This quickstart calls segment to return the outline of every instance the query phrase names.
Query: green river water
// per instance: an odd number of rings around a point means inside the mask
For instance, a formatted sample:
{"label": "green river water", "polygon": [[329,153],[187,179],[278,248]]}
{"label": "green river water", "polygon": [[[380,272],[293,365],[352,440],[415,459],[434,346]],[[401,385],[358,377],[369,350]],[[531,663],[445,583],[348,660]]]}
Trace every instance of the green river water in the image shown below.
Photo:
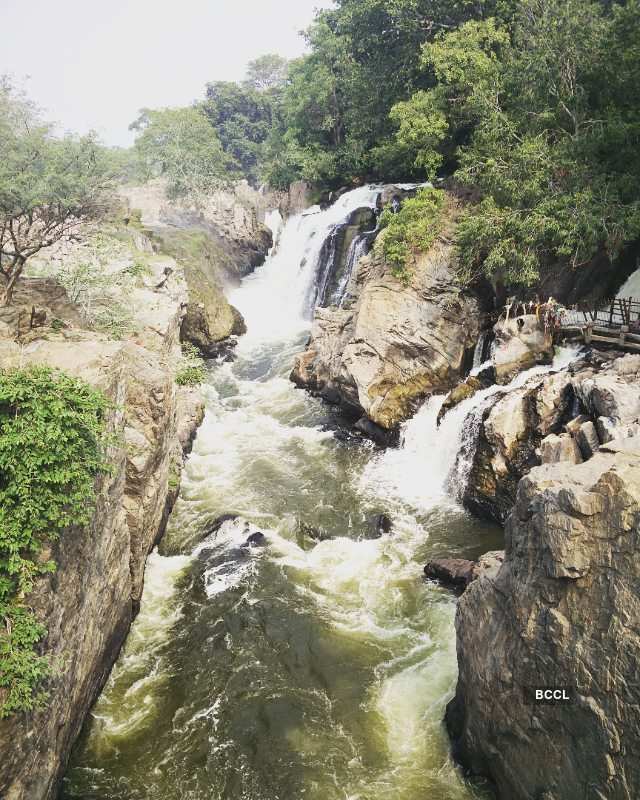
{"label": "green river water", "polygon": [[[452,763],[442,715],[456,683],[455,596],[422,579],[422,567],[430,557],[451,554],[473,557],[500,545],[502,533],[469,517],[450,497],[445,481],[461,442],[462,411],[436,430],[437,398],[427,403],[406,428],[402,448],[382,452],[366,440],[333,435],[340,421],[326,404],[295,388],[287,378],[295,353],[304,347],[309,325],[302,318],[287,327],[283,321],[302,296],[299,286],[286,295],[308,260],[309,244],[325,230],[318,222],[292,220],[283,233],[277,254],[236,292],[233,299],[248,319],[250,334],[241,342],[236,362],[212,365],[204,390],[207,412],[185,471],[182,490],[161,549],[149,558],[142,607],[119,659],[75,749],[61,795],[66,800],[466,800],[489,796],[466,782]],[[391,516],[394,530],[375,539],[371,519],[380,512]],[[242,548],[249,532],[264,532],[266,547]],[[206,534],[215,519],[229,513],[249,521],[227,521],[215,534]]]}

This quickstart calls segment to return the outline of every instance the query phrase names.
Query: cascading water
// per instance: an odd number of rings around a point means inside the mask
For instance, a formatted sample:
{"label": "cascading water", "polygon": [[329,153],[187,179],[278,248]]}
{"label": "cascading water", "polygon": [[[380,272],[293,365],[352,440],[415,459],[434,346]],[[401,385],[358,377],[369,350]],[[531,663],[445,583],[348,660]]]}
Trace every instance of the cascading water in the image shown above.
{"label": "cascading water", "polygon": [[[455,682],[454,599],[445,591],[420,580],[422,565],[431,557],[446,554],[474,557],[499,545],[500,531],[470,518],[448,494],[447,479],[456,462],[469,412],[486,400],[489,389],[451,411],[438,429],[435,422],[443,398],[432,398],[405,427],[402,448],[379,452],[370,443],[334,438],[335,412],[288,381],[293,356],[303,345],[310,328],[304,301],[317,274],[317,259],[327,235],[355,209],[376,203],[377,189],[368,187],[346,194],[326,212],[316,209],[287,221],[266,264],[243,282],[232,298],[247,320],[249,332],[240,342],[236,362],[214,365],[204,388],[207,409],[161,551],[149,560],[142,606],[122,654],[76,748],[63,791],[65,800],[420,800],[465,800],[486,795],[467,784],[451,763],[441,719]],[[393,532],[380,536],[373,521],[382,512],[393,518]],[[215,526],[221,515],[241,515]],[[273,213],[269,223],[277,229],[280,217]]]}

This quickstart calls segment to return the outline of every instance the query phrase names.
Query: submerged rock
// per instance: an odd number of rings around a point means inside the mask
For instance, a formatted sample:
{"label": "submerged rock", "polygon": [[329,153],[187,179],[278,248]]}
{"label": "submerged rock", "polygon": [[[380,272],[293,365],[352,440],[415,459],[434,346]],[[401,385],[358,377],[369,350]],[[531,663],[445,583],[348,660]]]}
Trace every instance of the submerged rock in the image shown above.
{"label": "submerged rock", "polygon": [[444,586],[458,591],[462,591],[473,582],[484,575],[495,576],[502,565],[504,558],[504,551],[492,551],[483,555],[476,561],[459,558],[440,558],[431,560],[424,568],[424,574],[428,579],[435,580]]}
{"label": "submerged rock", "polygon": [[369,521],[369,526],[372,538],[379,538],[382,536],[391,532],[393,528],[393,523],[390,517],[383,512],[372,517]]}
{"label": "submerged rock", "polygon": [[[584,464],[557,463],[538,467],[521,481],[515,507],[506,528],[506,558],[497,575],[474,581],[459,602],[456,622],[459,672],[456,696],[447,709],[447,724],[454,741],[455,755],[472,772],[492,779],[500,796],[512,800],[530,800],[534,798],[632,800],[640,795],[640,739],[638,731],[640,640],[636,627],[640,614],[640,572],[636,553],[640,547],[640,456],[636,453],[598,453]],[[569,703],[546,705],[534,703],[534,688],[567,687]]]}
{"label": "submerged rock", "polygon": [[261,531],[256,531],[248,536],[245,542],[242,546],[245,547],[264,547],[267,543],[267,539],[265,535]]}

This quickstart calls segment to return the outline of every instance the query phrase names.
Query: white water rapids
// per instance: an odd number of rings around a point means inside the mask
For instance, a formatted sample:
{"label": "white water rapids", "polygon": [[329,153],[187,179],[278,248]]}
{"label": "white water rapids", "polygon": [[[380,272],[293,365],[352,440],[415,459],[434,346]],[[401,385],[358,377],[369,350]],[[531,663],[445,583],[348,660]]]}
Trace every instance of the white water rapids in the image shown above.
{"label": "white water rapids", "polygon": [[[310,324],[303,311],[322,243],[333,227],[360,206],[375,206],[378,189],[367,187],[346,194],[326,212],[316,208],[283,224],[276,212],[268,217],[279,242],[265,264],[243,282],[230,299],[246,318],[249,333],[240,340],[236,362],[213,365],[204,390],[207,412],[185,471],[182,490],[161,552],[149,559],[141,612],[79,744],[63,789],[66,800],[393,800],[460,800],[487,795],[467,784],[450,760],[442,717],[456,679],[454,597],[420,578],[427,558],[450,553],[472,557],[497,546],[499,532],[467,516],[447,487],[465,432],[465,419],[498,389],[487,389],[450,412],[439,430],[435,421],[443,398],[432,398],[405,427],[402,447],[381,452],[362,439],[345,442],[333,435],[340,423],[336,412],[293,386],[288,377],[294,354],[303,348]],[[248,528],[232,520],[208,535],[212,521],[224,514],[240,515],[266,536],[266,548],[244,548]],[[391,516],[394,530],[375,539],[370,520],[381,512]],[[518,377],[519,385],[544,367]]]}

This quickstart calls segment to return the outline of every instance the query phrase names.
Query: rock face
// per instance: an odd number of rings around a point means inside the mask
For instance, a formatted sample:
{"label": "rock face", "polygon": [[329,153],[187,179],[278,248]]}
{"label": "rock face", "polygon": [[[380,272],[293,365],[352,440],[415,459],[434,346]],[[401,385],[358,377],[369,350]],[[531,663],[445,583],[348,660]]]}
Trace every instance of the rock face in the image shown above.
{"label": "rock face", "polygon": [[143,186],[126,188],[122,193],[130,209],[129,215],[140,227],[141,235],[150,241],[152,249],[171,255],[183,267],[188,289],[188,306],[182,330],[182,340],[193,344],[205,358],[213,358],[229,350],[235,343],[234,337],[246,331],[240,312],[229,304],[225,296],[225,287],[235,284],[263,262],[272,244],[272,236],[264,221],[268,204],[277,205],[279,198],[262,195],[242,181],[231,190],[218,192],[196,207],[186,202],[168,201],[164,182],[155,181]]}
{"label": "rock face", "polygon": [[518,482],[532,468],[540,463],[539,449],[545,437],[562,432],[562,425],[571,418],[573,403],[571,375],[562,372],[541,378],[535,378],[523,386],[508,393],[496,395],[482,411],[476,439],[470,443],[473,453],[462,452],[458,458],[471,461],[462,498],[465,506],[476,514],[503,524],[515,501]]}
{"label": "rock face", "polygon": [[265,214],[270,204],[277,205],[274,199],[253,190],[246,182],[239,182],[232,190],[216,192],[197,207],[187,201],[177,202],[167,200],[166,185],[161,179],[140,186],[123,189],[122,194],[131,209],[139,214],[141,224],[146,228],[154,229],[167,227],[206,233],[210,240],[212,255],[212,268],[221,282],[235,281],[249,273],[263,262],[272,243],[270,230],[264,226]]}
{"label": "rock face", "polygon": [[430,393],[446,391],[459,380],[467,351],[475,345],[480,327],[481,313],[477,300],[457,285],[452,271],[453,249],[451,245],[438,241],[428,253],[420,255],[410,282],[406,285],[393,276],[387,265],[373,253],[359,260],[346,293],[354,299],[347,308],[317,308],[308,349],[298,359],[291,376],[295,383],[347,408],[386,430],[392,430],[411,415],[418,401]]}
{"label": "rock face", "polygon": [[495,397],[482,411],[475,438],[471,444],[472,453],[463,452],[459,458],[470,460],[463,496],[464,505],[478,515],[504,523],[515,501],[518,483],[533,467],[543,463],[567,462],[575,464],[590,460],[603,444],[640,435],[640,357],[629,355],[607,361],[594,354],[565,371],[532,379],[522,387]]}
{"label": "rock face", "polygon": [[550,364],[553,357],[553,342],[551,336],[545,332],[544,328],[535,314],[526,314],[507,320],[503,320],[496,324],[494,329],[496,337],[495,342],[494,360],[497,383],[507,384],[520,372],[539,364]]}
{"label": "rock face", "polygon": [[[640,545],[640,440],[631,437],[606,445],[585,464],[557,463],[536,467],[520,483],[515,507],[506,527],[506,558],[496,577],[483,577],[469,587],[459,602],[456,624],[458,645],[459,678],[456,696],[447,709],[447,722],[458,758],[475,774],[486,776],[496,784],[500,799],[523,800],[631,800],[640,796],[640,682],[637,677],[640,660],[640,567],[637,556]],[[570,704],[535,705],[531,690],[537,687],[568,687]]]}
{"label": "rock face", "polygon": [[[113,470],[98,480],[96,509],[88,529],[69,529],[51,549],[58,571],[39,580],[30,601],[49,631],[42,648],[56,666],[47,686],[51,698],[45,710],[0,720],[0,796],[5,800],[47,800],[54,797],[71,749],[87,713],[106,680],[139,606],[146,558],[163,531],[171,507],[177,496],[183,459],[203,414],[202,401],[194,391],[182,390],[174,383],[180,356],[179,333],[187,297],[182,271],[176,266],[158,290],[159,275],[152,271],[135,290],[134,304],[139,312],[133,321],[134,333],[122,341],[86,328],[76,310],[65,316],[68,300],[59,291],[49,298],[53,314],[62,316],[62,327],[49,324],[24,332],[10,321],[3,327],[0,342],[0,366],[44,364],[65,370],[102,389],[113,402],[107,427],[114,436],[108,456]],[[38,298],[39,284],[25,280],[18,294],[27,307]]]}

